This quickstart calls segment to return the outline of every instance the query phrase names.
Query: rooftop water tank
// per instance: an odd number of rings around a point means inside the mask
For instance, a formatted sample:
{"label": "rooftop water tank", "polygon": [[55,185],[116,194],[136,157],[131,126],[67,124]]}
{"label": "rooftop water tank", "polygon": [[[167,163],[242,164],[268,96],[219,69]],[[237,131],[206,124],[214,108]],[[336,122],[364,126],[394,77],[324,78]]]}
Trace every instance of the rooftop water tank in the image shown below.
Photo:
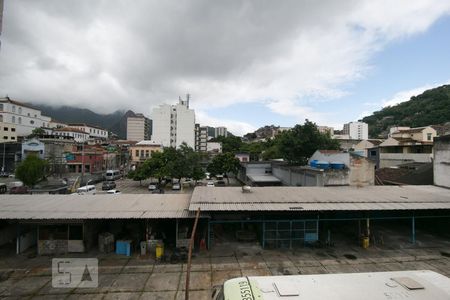
{"label": "rooftop water tank", "polygon": [[317,161],[319,160],[313,160],[310,162],[310,166],[314,168],[317,168]]}
{"label": "rooftop water tank", "polygon": [[330,167],[333,169],[344,169],[345,167],[345,163],[343,162],[335,161],[330,163]]}
{"label": "rooftop water tank", "polygon": [[316,167],[321,169],[325,169],[325,170],[329,169],[330,165],[329,162],[325,161],[317,161],[316,163]]}

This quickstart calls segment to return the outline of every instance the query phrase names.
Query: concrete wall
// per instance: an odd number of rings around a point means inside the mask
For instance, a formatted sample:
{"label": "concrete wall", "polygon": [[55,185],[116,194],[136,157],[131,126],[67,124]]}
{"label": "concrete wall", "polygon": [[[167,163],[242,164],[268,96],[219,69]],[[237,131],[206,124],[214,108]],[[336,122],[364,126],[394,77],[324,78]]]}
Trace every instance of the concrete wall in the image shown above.
{"label": "concrete wall", "polygon": [[68,252],[68,240],[39,240],[38,243],[38,254],[43,255],[59,254],[63,254]]}
{"label": "concrete wall", "polygon": [[450,188],[450,135],[449,135],[434,139],[434,158],[433,162],[434,182],[435,185],[446,187]]}
{"label": "concrete wall", "polygon": [[361,157],[352,156],[351,159],[350,164],[349,181],[351,186],[360,186],[375,185],[375,169],[376,163],[372,161],[365,158]]}
{"label": "concrete wall", "polygon": [[309,161],[310,163],[312,160],[316,160],[330,162],[342,162],[348,167],[350,163],[350,154],[345,152],[335,153],[323,153],[318,150],[311,157]]}
{"label": "concrete wall", "polygon": [[380,168],[384,168],[388,167],[395,166],[408,162],[417,162],[428,163],[432,162],[432,160],[433,154],[429,153],[381,153],[379,154],[380,158]]}

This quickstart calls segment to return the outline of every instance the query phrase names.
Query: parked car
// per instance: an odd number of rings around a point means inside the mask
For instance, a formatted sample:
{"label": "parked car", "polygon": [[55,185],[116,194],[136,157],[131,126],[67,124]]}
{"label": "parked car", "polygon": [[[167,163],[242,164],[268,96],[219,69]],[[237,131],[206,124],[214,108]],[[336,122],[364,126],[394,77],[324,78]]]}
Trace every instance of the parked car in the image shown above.
{"label": "parked car", "polygon": [[9,177],[10,174],[7,172],[0,172],[0,177]]}
{"label": "parked car", "polygon": [[10,188],[9,193],[10,194],[28,194],[28,188],[25,186],[14,186]]}
{"label": "parked car", "polygon": [[225,181],[223,180],[218,180],[216,184],[218,186],[225,186]]}
{"label": "parked car", "polygon": [[107,190],[105,191],[111,190],[116,188],[116,183],[113,181],[104,181],[102,185],[102,190]]}
{"label": "parked car", "polygon": [[213,181],[208,181],[206,185],[208,187],[214,187],[215,185]]}
{"label": "parked car", "polygon": [[117,195],[122,193],[118,190],[112,189],[113,190],[109,190],[108,189],[107,194]]}
{"label": "parked car", "polygon": [[7,185],[4,183],[0,183],[0,194],[5,194],[7,191]]}
{"label": "parked car", "polygon": [[172,188],[172,190],[181,190],[181,186],[180,183],[173,183]]}
{"label": "parked car", "polygon": [[156,183],[150,183],[148,187],[148,190],[151,191],[158,189],[158,184]]}
{"label": "parked car", "polygon": [[160,188],[158,189],[156,189],[150,192],[153,194],[163,194],[165,193],[164,189]]}

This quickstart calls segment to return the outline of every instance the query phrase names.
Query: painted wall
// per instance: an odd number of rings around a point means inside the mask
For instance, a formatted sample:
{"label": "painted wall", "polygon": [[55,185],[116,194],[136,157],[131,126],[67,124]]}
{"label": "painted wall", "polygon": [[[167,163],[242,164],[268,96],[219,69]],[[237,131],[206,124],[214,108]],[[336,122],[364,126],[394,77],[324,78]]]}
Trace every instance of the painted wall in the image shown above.
{"label": "painted wall", "polygon": [[450,135],[449,135],[434,139],[434,158],[433,162],[434,182],[435,185],[442,186],[450,188]]}

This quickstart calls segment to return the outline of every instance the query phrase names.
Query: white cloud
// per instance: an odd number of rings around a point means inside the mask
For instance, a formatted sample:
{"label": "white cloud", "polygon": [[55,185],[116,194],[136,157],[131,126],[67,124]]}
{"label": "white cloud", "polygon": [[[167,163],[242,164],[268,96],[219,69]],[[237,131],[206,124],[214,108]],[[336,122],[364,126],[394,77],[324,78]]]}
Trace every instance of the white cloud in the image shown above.
{"label": "white cloud", "polygon": [[[371,59],[374,53],[382,50],[387,43],[426,31],[436,20],[450,12],[450,2],[437,0],[374,1],[370,0],[352,1],[236,1],[134,1],[132,5],[128,2],[116,1],[24,1],[6,1],[5,6],[0,65],[0,94],[7,94],[16,99],[57,105],[66,104],[87,107],[104,113],[119,109],[131,109],[149,114],[153,107],[163,102],[174,103],[178,96],[188,92],[192,94],[191,107],[204,112],[211,108],[224,107],[243,102],[261,102],[274,112],[283,116],[293,116],[301,122],[306,118],[325,124],[333,123],[332,116],[318,113],[307,103],[341,98],[347,91],[342,88],[343,83],[353,82],[365,77],[372,68]],[[237,128],[249,125],[228,121]]]}
{"label": "white cloud", "polygon": [[429,89],[430,89],[450,83],[450,79],[449,81],[442,83],[433,84],[429,84],[419,87],[408,90],[398,92],[393,96],[389,99],[381,101],[381,105],[382,107],[393,106],[398,104],[402,102],[409,101],[412,96],[416,96],[420,94]]}
{"label": "white cloud", "polygon": [[210,126],[215,127],[223,126],[227,127],[228,131],[235,135],[242,136],[247,133],[253,132],[258,128],[248,123],[234,120],[222,119],[213,118],[203,111],[197,110],[196,113],[196,122],[201,124]]}

